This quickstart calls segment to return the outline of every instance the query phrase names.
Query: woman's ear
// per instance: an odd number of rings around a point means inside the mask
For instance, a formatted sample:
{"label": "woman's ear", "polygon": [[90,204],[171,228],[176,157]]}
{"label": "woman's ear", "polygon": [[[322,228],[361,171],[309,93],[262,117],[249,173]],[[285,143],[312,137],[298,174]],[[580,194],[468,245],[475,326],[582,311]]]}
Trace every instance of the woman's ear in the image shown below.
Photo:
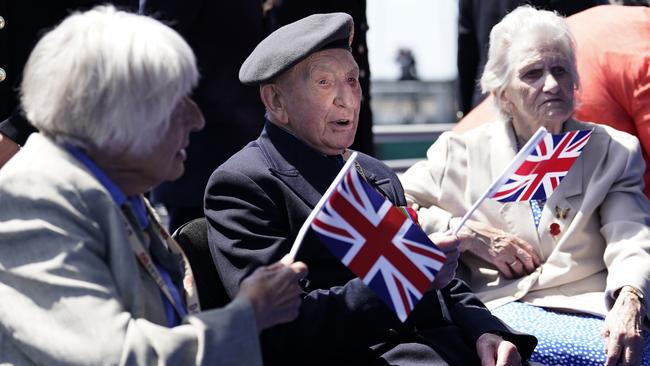
{"label": "woman's ear", "polygon": [[260,94],[262,101],[265,106],[267,111],[271,116],[274,122],[284,125],[288,124],[288,117],[284,95],[278,85],[272,83],[263,85],[260,88]]}
{"label": "woman's ear", "polygon": [[498,92],[493,92],[493,97],[497,100],[502,111],[509,115],[513,114],[512,113],[512,104],[509,99],[506,95],[506,93],[505,89]]}

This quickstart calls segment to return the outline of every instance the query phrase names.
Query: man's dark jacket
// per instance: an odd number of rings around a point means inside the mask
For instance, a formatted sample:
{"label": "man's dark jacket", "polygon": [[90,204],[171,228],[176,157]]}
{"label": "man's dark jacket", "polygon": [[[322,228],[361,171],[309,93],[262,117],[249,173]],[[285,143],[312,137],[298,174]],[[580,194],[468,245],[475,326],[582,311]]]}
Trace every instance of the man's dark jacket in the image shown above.
{"label": "man's dark jacket", "polygon": [[[305,262],[309,268],[308,282],[304,287],[306,294],[297,320],[262,332],[263,355],[267,365],[308,364],[386,364],[379,358],[382,354],[390,363],[417,364],[423,359],[430,364],[478,364],[475,348],[476,339],[485,332],[499,333],[516,344],[523,357],[528,357],[536,344],[534,337],[514,333],[488,311],[462,281],[454,280],[442,291],[431,291],[424,296],[404,324],[358,279],[326,249],[310,231],[303,242],[296,259]],[[219,274],[230,296],[235,295],[242,280],[257,267],[277,261],[287,254],[302,224],[341,168],[340,159],[322,155],[279,127],[268,122],[260,137],[236,154],[213,173],[207,186],[205,199],[210,246]],[[405,205],[403,190],[397,176],[381,162],[361,153],[358,160],[368,182],[397,205]],[[439,298],[445,298],[442,307]]]}

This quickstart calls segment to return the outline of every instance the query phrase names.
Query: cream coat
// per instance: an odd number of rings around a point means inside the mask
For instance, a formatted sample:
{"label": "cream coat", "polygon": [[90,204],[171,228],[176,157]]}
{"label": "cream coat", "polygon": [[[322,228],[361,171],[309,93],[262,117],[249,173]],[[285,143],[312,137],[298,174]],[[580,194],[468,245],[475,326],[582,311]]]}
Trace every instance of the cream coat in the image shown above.
{"label": "cream coat", "polygon": [[[490,264],[469,253],[463,254],[459,275],[467,281],[490,309],[518,299],[535,305],[576,310],[603,315],[613,303],[613,292],[625,285],[632,285],[650,295],[650,204],[642,192],[642,178],[645,168],[638,140],[629,134],[604,126],[570,120],[564,124],[564,131],[594,128],[594,132],[583,152],[557,189],[547,200],[538,229],[534,226],[530,204],[525,202],[503,204],[487,198],[471,218],[517,235],[535,248],[543,263],[534,273],[519,279],[507,280]],[[462,216],[500,174],[516,154],[514,133],[511,122],[493,122],[462,135],[446,132],[428,149],[427,160],[414,165],[401,178],[409,203],[418,206],[419,221],[427,233],[448,229],[452,218]],[[551,235],[549,228],[552,223],[558,223],[562,232],[556,236]],[[556,218],[555,207],[568,211],[565,218]]]}
{"label": "cream coat", "polygon": [[[159,289],[137,260],[128,242],[120,211],[108,192],[82,164],[65,150],[39,134],[32,134],[24,148],[0,171],[0,305],[0,365],[262,365],[257,329],[253,306],[247,300],[235,300],[224,308],[212,310],[186,317],[182,325],[172,328],[166,327],[164,308]],[[150,251],[161,243],[151,240]]]}

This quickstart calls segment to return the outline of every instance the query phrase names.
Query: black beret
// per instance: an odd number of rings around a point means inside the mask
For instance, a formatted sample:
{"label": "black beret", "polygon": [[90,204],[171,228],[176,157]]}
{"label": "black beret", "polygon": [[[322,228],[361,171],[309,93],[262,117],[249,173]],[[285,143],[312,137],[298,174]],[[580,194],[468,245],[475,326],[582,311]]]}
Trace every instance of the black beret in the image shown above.
{"label": "black beret", "polygon": [[351,16],[345,13],[330,13],[328,14],[315,14],[281,27],[262,40],[244,62],[239,70],[239,80],[245,84],[260,84],[270,81],[276,76],[295,65],[313,53],[322,49],[330,47],[343,47],[349,49],[353,34],[353,20]]}

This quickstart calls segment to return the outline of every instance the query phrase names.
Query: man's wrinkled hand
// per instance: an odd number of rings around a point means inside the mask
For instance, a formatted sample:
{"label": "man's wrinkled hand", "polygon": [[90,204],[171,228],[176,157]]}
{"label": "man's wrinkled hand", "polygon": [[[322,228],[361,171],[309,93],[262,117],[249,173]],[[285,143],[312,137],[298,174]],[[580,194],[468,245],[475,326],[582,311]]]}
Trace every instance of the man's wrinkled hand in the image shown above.
{"label": "man's wrinkled hand", "polygon": [[505,340],[498,335],[490,333],[485,333],[479,337],[476,343],[477,352],[481,362],[481,366],[508,366],[521,365],[521,357],[515,345],[510,342]]}

